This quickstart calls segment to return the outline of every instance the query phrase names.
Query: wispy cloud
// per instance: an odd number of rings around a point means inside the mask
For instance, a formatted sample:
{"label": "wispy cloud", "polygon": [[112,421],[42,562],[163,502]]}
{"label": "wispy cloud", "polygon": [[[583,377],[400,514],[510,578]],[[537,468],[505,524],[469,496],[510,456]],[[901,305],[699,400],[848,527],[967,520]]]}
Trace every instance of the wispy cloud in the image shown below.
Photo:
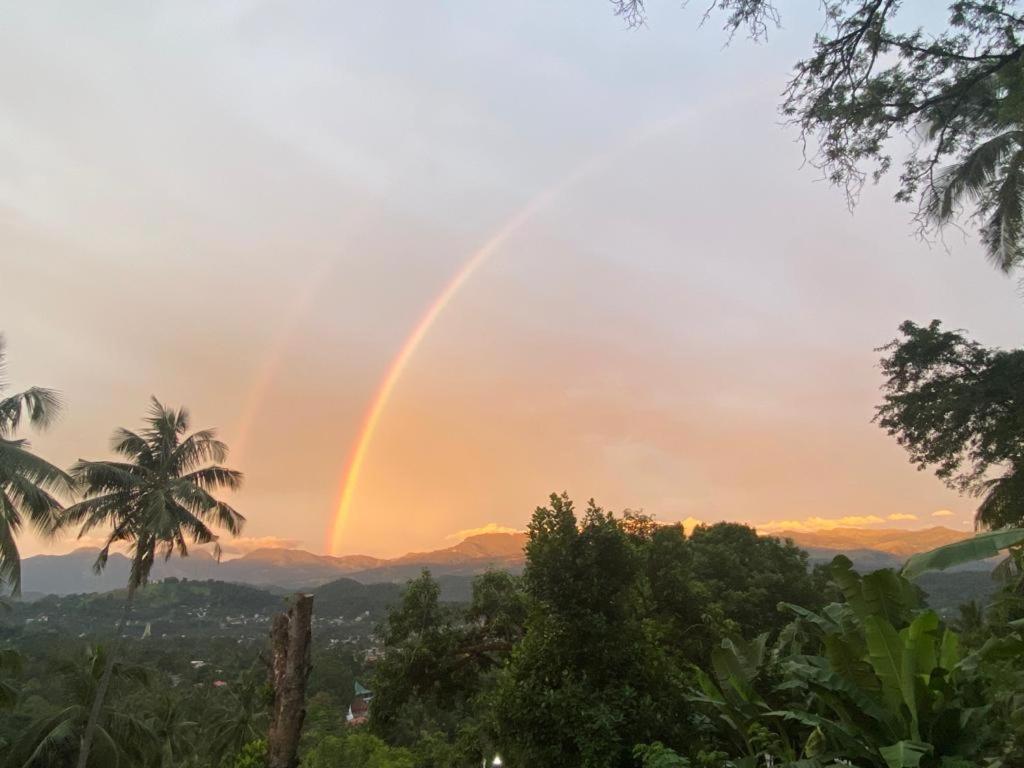
{"label": "wispy cloud", "polygon": [[917,515],[913,514],[905,513],[894,513],[887,516],[888,521],[915,521],[919,519]]}
{"label": "wispy cloud", "polygon": [[887,521],[881,517],[873,515],[865,516],[846,516],[834,518],[818,517],[810,517],[802,519],[779,520],[753,524],[757,529],[766,532],[790,531],[803,532],[810,532],[848,527],[863,527],[883,524]]}
{"label": "wispy cloud", "polygon": [[480,527],[461,530],[448,535],[445,539],[454,540],[463,540],[473,536],[486,534],[505,533],[519,533],[523,531],[513,527],[503,526],[492,522]]}
{"label": "wispy cloud", "polygon": [[954,512],[950,510],[946,509],[942,509],[933,512],[931,516],[934,517],[950,517],[954,516]]}

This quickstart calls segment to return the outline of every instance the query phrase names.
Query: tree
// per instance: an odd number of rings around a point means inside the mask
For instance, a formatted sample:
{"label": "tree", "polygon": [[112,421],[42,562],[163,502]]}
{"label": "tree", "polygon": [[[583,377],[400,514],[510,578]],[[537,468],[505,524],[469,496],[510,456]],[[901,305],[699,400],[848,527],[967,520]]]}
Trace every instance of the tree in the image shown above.
{"label": "tree", "polygon": [[85,767],[111,673],[117,646],[137,588],[146,584],[157,554],[168,560],[175,552],[187,557],[189,540],[196,544],[214,544],[219,555],[215,525],[237,536],[245,519],[230,506],[212,494],[221,489],[238,490],[242,481],[241,473],[221,466],[227,455],[227,446],[216,438],[213,430],[202,430],[189,434],[189,412],[167,408],[153,397],[145,429],[137,433],[121,428],[114,433],[111,449],[125,460],[78,461],[70,472],[86,498],[66,509],[60,521],[63,526],[80,526],[79,536],[101,526],[111,529],[94,567],[99,572],[105,567],[112,545],[127,545],[131,566],[123,614],[117,625],[115,643],[99,685],[81,745],[79,768]]}
{"label": "tree", "polygon": [[1024,524],[1024,350],[990,350],[956,332],[944,331],[938,319],[923,327],[908,321],[899,326],[902,336],[878,350],[886,353],[880,364],[886,378],[884,402],[877,408],[876,421],[906,449],[919,469],[934,468],[935,474],[954,489],[983,497],[975,518],[979,527],[998,528]]}
{"label": "tree", "polygon": [[[16,539],[26,519],[44,536],[51,536],[56,530],[63,507],[55,494],[68,492],[72,485],[71,478],[63,471],[32,453],[28,440],[14,437],[26,417],[30,425],[40,428],[48,427],[59,413],[61,406],[60,397],[54,390],[32,386],[25,391],[0,398],[0,580],[7,583],[16,596],[21,590],[21,564]],[[0,394],[5,389],[5,342],[0,334]]]}
{"label": "tree", "polygon": [[490,695],[497,675],[523,633],[527,603],[518,577],[504,572],[487,572],[474,579],[470,604],[463,606],[441,604],[439,584],[426,571],[408,584],[401,603],[392,610],[381,630],[385,651],[374,672],[370,726],[374,733],[394,743],[415,748],[417,765],[458,766],[477,763],[492,743]]}
{"label": "tree", "polygon": [[179,698],[166,694],[158,699],[153,710],[146,720],[146,726],[152,735],[156,748],[155,754],[150,764],[154,768],[174,768],[182,763],[182,757],[194,752],[197,723],[189,718],[185,710],[185,702]]}
{"label": "tree", "polygon": [[735,634],[747,637],[776,632],[787,623],[788,617],[776,607],[781,602],[792,603],[813,609],[823,604],[823,599],[810,574],[807,554],[788,540],[758,535],[753,528],[742,524],[720,523],[710,526],[696,526],[688,541],[692,555],[692,578],[701,585],[708,607],[705,615],[720,622],[715,640]]}
{"label": "tree", "polygon": [[[64,706],[54,714],[43,717],[30,725],[12,746],[4,764],[5,768],[71,768],[80,752],[81,740],[101,681],[106,675],[108,686],[123,692],[134,686],[147,686],[149,677],[145,669],[136,666],[110,662],[110,654],[106,648],[88,648],[83,658],[61,662],[56,670],[64,693]],[[147,724],[132,714],[105,703],[95,721],[96,748],[85,765],[97,768],[116,765],[126,758],[131,765],[144,765],[146,756],[154,750],[156,741]]]}
{"label": "tree", "polygon": [[643,558],[636,541],[621,523],[592,502],[578,521],[571,500],[563,494],[551,496],[550,506],[536,509],[530,524],[524,584],[530,605],[524,639],[517,645],[498,683],[494,715],[501,754],[512,764],[585,766],[591,768],[633,765],[633,745],[660,739],[677,742],[688,720],[680,671],[656,636],[649,633],[641,594],[643,582]]}
{"label": "tree", "polygon": [[[844,189],[852,205],[867,177],[878,179],[893,167],[892,139],[908,138],[911,150],[902,164],[896,200],[918,200],[917,217],[923,232],[951,221],[964,208],[980,222],[981,237],[992,262],[1007,273],[1024,261],[1024,215],[1022,211],[1024,156],[1021,139],[1024,122],[1021,68],[1024,51],[1024,15],[1014,0],[957,0],[951,3],[946,25],[923,27],[899,13],[904,4],[897,0],[823,0],[823,29],[814,37],[812,54],[796,64],[780,108],[784,116],[799,128],[805,143],[812,146],[809,160],[832,182]],[[745,29],[754,39],[762,39],[782,21],[774,0],[711,0],[704,19],[720,12],[730,35]],[[612,0],[616,12],[634,26],[644,22],[644,0]],[[932,3],[918,2],[914,7],[928,11]]]}
{"label": "tree", "polygon": [[209,710],[207,723],[209,751],[215,765],[228,764],[232,757],[245,751],[247,745],[259,741],[262,757],[261,764],[265,765],[266,749],[265,735],[268,718],[268,702],[270,692],[264,676],[259,674],[262,670],[251,669],[237,678],[227,690],[219,691],[215,705]]}
{"label": "tree", "polygon": [[627,511],[619,523],[636,545],[644,566],[641,592],[648,624],[660,633],[662,643],[672,649],[682,663],[705,663],[712,648],[724,638],[740,635],[750,637],[765,633],[774,634],[789,622],[788,616],[777,608],[779,602],[792,602],[812,609],[824,604],[821,587],[809,569],[808,555],[790,541],[761,535],[747,525],[728,523],[696,526],[688,539],[681,524],[660,525],[647,516]]}
{"label": "tree", "polygon": [[391,610],[382,630],[384,653],[375,670],[373,683],[374,695],[371,704],[371,727],[374,733],[393,743],[411,745],[423,730],[454,730],[456,715],[464,704],[467,693],[475,690],[475,678],[472,668],[459,662],[459,649],[464,638],[457,609],[440,603],[440,586],[425,569],[418,578],[409,582],[400,604]]}

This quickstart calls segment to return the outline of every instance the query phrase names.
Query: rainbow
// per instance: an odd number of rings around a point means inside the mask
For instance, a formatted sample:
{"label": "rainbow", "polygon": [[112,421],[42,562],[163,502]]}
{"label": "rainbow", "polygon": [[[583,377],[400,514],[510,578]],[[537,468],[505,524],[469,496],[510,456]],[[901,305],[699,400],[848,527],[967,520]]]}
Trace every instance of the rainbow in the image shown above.
{"label": "rainbow", "polygon": [[693,114],[689,113],[655,122],[622,143],[616,150],[608,151],[591,158],[561,180],[537,194],[512,216],[477,250],[470,255],[423,314],[392,360],[370,402],[344,470],[337,510],[326,543],[327,552],[341,554],[341,539],[351,512],[355,493],[369,448],[382,415],[406,367],[425,337],[444,310],[478,269],[518,230],[564,191],[634,147],[677,127]]}
{"label": "rainbow", "polygon": [[[322,289],[337,264],[337,255],[322,257],[307,274],[288,304],[277,307],[284,310],[259,367],[244,398],[234,431],[233,448],[233,461],[241,465],[247,452],[254,427],[260,415],[260,409],[290,349],[292,338],[305,316],[316,302]],[[375,203],[379,202],[379,196],[367,199],[363,204],[350,210],[338,222],[346,227],[346,234],[341,243],[351,242],[355,236],[371,219]]]}
{"label": "rainbow", "polygon": [[484,245],[474,252],[449,281],[421,317],[391,362],[376,391],[365,414],[343,475],[339,503],[327,543],[327,551],[338,555],[344,528],[350,515],[354,494],[369,447],[381,417],[399,380],[413,355],[440,315],[474,273],[515,231],[553,196],[558,187],[536,197],[501,227]]}
{"label": "rainbow", "polygon": [[271,340],[269,351],[264,357],[257,373],[244,399],[236,428],[233,451],[234,459],[239,465],[243,462],[261,406],[282,364],[290,345],[291,338],[303,317],[315,301],[320,288],[325,282],[334,267],[334,259],[327,258],[322,260],[310,273],[293,297]]}

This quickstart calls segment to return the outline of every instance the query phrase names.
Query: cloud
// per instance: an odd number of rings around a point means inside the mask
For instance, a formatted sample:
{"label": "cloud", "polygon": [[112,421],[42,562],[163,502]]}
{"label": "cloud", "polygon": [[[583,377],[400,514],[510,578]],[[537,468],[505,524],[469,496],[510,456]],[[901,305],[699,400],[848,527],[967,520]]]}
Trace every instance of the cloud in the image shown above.
{"label": "cloud", "polygon": [[281,548],[285,549],[296,548],[302,543],[298,540],[282,538],[274,536],[265,536],[261,537],[238,537],[234,538],[222,537],[219,542],[225,559],[241,556],[258,549],[271,548]]}
{"label": "cloud", "polygon": [[949,517],[954,516],[954,512],[950,510],[946,509],[942,509],[936,511],[932,513],[931,517]]}
{"label": "cloud", "polygon": [[448,535],[445,539],[454,540],[463,540],[473,536],[486,534],[505,533],[521,533],[521,529],[500,525],[492,522],[480,527],[461,530]]}
{"label": "cloud", "polygon": [[835,518],[815,517],[810,517],[799,520],[784,520],[770,521],[766,523],[753,523],[754,527],[765,532],[791,531],[800,532],[811,532],[848,527],[862,527],[883,524],[887,521],[879,516],[870,515],[866,516],[847,516]]}
{"label": "cloud", "polygon": [[680,521],[680,523],[687,534],[691,533],[695,527],[706,524],[706,521],[690,516]]}
{"label": "cloud", "polygon": [[913,514],[905,513],[895,513],[887,516],[888,521],[913,521],[918,520],[918,516]]}

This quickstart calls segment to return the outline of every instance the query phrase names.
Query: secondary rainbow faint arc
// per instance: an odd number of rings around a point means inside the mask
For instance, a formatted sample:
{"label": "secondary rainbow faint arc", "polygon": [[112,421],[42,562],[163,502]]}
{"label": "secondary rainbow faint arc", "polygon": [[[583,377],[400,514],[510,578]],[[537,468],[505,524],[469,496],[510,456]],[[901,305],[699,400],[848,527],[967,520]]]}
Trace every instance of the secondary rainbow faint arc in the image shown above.
{"label": "secondary rainbow faint arc", "polygon": [[476,250],[450,280],[421,317],[389,365],[365,415],[343,476],[340,498],[327,545],[328,552],[339,554],[341,534],[349,517],[354,495],[365,461],[368,450],[381,417],[402,374],[420,344],[439,316],[477,269],[513,234],[534,215],[564,190],[627,150],[673,128],[690,117],[692,113],[659,121],[613,150],[590,159],[557,183],[534,196],[527,204],[505,222],[498,231]]}

